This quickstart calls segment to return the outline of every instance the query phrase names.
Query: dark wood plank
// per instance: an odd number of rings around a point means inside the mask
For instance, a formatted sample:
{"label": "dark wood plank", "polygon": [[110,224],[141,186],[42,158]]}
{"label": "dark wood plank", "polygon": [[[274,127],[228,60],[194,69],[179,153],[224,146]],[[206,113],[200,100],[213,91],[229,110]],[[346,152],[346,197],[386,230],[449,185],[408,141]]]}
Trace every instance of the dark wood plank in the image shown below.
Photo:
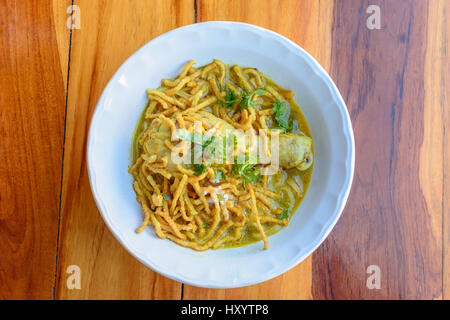
{"label": "dark wood plank", "polygon": [[52,297],[55,267],[62,153],[65,98],[65,90],[64,81],[66,74],[59,59],[68,54],[68,46],[57,44],[57,31],[64,39],[64,33],[69,31],[63,26],[55,26],[51,2],[42,1],[38,2],[5,0],[0,2],[0,156],[0,238],[0,299],[46,299]]}
{"label": "dark wood plank", "polygon": [[[354,126],[356,145],[356,168],[352,191],[346,208],[339,223],[326,241],[313,256],[313,296],[320,299],[377,298],[404,299],[421,298],[439,298],[442,293],[442,230],[441,226],[442,210],[431,210],[423,191],[419,176],[420,162],[420,149],[424,139],[424,100],[424,74],[428,1],[375,1],[381,8],[382,30],[369,30],[366,26],[366,9],[374,1],[360,0],[356,1],[336,1],[333,32],[331,72],[347,103]],[[379,265],[381,272],[381,290],[369,290],[366,286],[366,270],[369,265]]]}

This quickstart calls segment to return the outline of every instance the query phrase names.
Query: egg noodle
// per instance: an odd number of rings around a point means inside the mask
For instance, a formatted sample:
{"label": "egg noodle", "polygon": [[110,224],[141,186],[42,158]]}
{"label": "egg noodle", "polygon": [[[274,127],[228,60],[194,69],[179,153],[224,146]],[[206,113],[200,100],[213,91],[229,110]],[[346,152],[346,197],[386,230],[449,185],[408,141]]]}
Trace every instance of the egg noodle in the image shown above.
{"label": "egg noodle", "polygon": [[[304,197],[312,173],[312,142],[308,126],[300,110],[293,101],[294,93],[280,87],[257,69],[229,66],[218,59],[209,64],[195,69],[195,61],[189,61],[175,79],[162,79],[160,88],[153,90],[147,89],[148,103],[136,128],[132,149],[132,164],[129,169],[134,179],[133,185],[137,199],[143,209],[144,219],[135,232],[140,233],[152,225],[158,237],[198,251],[238,246],[263,240],[264,248],[269,248],[268,237],[288,224],[292,213]],[[280,134],[280,168],[268,175],[270,163],[256,163],[249,160],[250,154],[244,152],[243,161],[217,161],[217,154],[223,157],[221,139],[226,136],[224,129],[249,130],[259,139],[261,157],[270,158],[274,152],[269,146]],[[191,160],[197,156],[197,161],[187,163],[173,160],[175,153]],[[232,140],[232,149],[241,148],[242,144]],[[252,143],[250,138],[243,144],[248,147]],[[192,149],[197,155],[185,153]]]}

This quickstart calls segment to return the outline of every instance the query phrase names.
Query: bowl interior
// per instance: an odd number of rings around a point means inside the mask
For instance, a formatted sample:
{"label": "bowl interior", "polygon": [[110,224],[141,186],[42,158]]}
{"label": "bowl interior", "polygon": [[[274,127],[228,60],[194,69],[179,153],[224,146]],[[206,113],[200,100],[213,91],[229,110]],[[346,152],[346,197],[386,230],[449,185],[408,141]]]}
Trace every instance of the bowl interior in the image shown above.
{"label": "bowl interior", "polygon": [[[242,24],[214,23],[207,26],[195,25],[175,30],[150,42],[129,58],[113,77],[102,95],[92,121],[88,154],[89,170],[93,192],[102,215],[113,233],[132,254],[146,265],[171,278],[198,286],[215,287],[231,287],[247,285],[271,278],[294,266],[317,247],[337,220],[345,201],[353,172],[351,127],[340,95],[321,68],[303,51],[287,40],[263,29]],[[138,236],[135,231],[142,221],[142,211],[135,199],[131,176],[126,172],[129,165],[130,145],[135,125],[146,103],[145,89],[158,87],[162,78],[175,77],[188,60],[195,59],[198,65],[209,63],[213,58],[222,60],[226,63],[252,67],[256,67],[282,86],[295,92],[295,99],[301,108],[309,124],[314,141],[315,161],[311,182],[305,198],[288,226],[269,238],[270,250],[263,250],[262,242],[238,248],[197,252],[157,238],[152,228],[148,228]]]}

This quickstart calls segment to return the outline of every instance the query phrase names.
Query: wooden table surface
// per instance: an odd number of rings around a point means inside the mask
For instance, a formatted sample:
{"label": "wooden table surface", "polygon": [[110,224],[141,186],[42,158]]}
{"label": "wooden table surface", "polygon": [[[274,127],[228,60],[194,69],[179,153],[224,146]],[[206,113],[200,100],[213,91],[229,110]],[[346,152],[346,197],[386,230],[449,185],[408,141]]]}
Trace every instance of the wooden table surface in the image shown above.
{"label": "wooden table surface", "polygon": [[[7,299],[373,299],[433,299],[450,298],[450,125],[450,0],[213,0],[45,0],[39,1],[1,0],[0,8],[0,299]],[[148,269],[126,252],[110,233],[97,210],[90,190],[85,159],[89,121],[100,94],[114,72],[129,55],[156,36],[180,26],[209,20],[229,20],[247,22],[273,30],[295,41],[317,59],[331,75],[346,101],[353,124],[356,146],[356,166],[352,190],[342,217],[326,241],[307,259],[289,272],[259,285],[229,290],[202,289],[172,281]],[[369,4],[380,7],[381,29],[370,30],[366,25]],[[67,267],[77,264],[81,271],[81,289],[69,289]],[[369,265],[379,266],[381,289],[369,289],[366,285]],[[80,29],[67,27],[68,5],[78,5]]]}

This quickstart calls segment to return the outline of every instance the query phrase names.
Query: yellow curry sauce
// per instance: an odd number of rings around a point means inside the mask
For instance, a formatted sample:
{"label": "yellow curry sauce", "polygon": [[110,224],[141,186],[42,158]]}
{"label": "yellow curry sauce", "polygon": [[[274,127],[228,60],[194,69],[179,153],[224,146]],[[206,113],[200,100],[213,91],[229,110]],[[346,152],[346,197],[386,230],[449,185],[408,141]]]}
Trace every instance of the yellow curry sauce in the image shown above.
{"label": "yellow curry sauce", "polygon": [[[276,174],[269,176],[266,187],[269,190],[281,195],[280,199],[271,200],[273,204],[278,210],[270,213],[270,217],[278,218],[286,223],[261,223],[262,228],[266,236],[273,235],[289,223],[290,219],[299,206],[306,193],[311,178],[313,167],[313,163],[305,170],[300,170],[296,167],[292,168],[280,168]],[[196,228],[196,232],[187,231],[182,234],[187,236],[182,240],[180,234],[177,239],[170,227],[165,227],[170,239],[178,243],[192,248],[196,250],[206,250],[208,244],[210,249],[227,248],[246,245],[262,240],[262,234],[256,223],[249,221],[239,229],[239,235],[237,236],[237,229],[230,228],[218,238],[210,246],[208,243],[208,239],[198,236],[200,225]],[[300,107],[296,104],[293,98],[293,92],[283,89],[256,69],[252,69],[259,73],[264,85],[260,87],[266,92],[257,98],[262,101],[261,105],[256,104],[249,106],[262,110],[274,107],[270,103],[274,101],[274,98],[269,96],[267,89],[276,90],[275,94],[279,94],[283,99],[282,103],[286,106],[289,119],[293,122],[289,134],[294,133],[311,137],[311,132],[304,116],[301,111]],[[148,110],[152,100],[155,96],[149,95],[149,100],[137,124],[133,135],[131,148],[130,152],[131,168],[138,162],[143,153],[142,139],[145,134],[152,130],[152,124],[157,118],[153,115],[150,119]],[[151,220],[149,218],[147,224],[152,225],[151,221],[158,221],[165,222],[165,220],[161,218],[156,214],[159,210],[152,202],[154,196],[147,195],[146,200],[138,196],[141,204],[146,203],[150,212],[156,215]],[[229,83],[241,89],[239,83],[233,75],[232,66],[226,66],[226,76],[222,75],[223,83]],[[220,68],[217,66],[217,72],[211,71],[211,75],[206,78],[200,76],[194,80],[203,85],[214,76],[217,83],[220,76]],[[221,118],[220,103],[209,105],[202,108],[202,112],[207,111]],[[172,96],[179,97],[183,102],[193,96],[187,94],[196,83],[192,83],[190,88],[185,87]],[[266,118],[266,123],[269,128],[276,127],[277,121],[272,113],[272,116]],[[213,95],[212,91],[209,87],[198,102],[205,101],[209,95]],[[189,74],[195,74],[195,70],[201,70],[206,67],[194,68],[191,65],[185,76],[189,76]],[[164,184],[169,185],[173,182],[173,177],[166,182],[154,176],[154,180],[159,179],[160,185]],[[247,80],[251,83],[255,84],[252,88],[257,87],[256,80],[251,82],[251,76],[254,72],[249,72]],[[223,87],[218,85],[222,92],[219,92],[218,101],[225,97]],[[166,92],[172,88],[163,84],[158,90]],[[173,222],[180,226],[189,222],[179,219]],[[281,219],[281,214],[277,213],[282,209],[287,210],[288,214]],[[246,216],[251,217],[251,211],[248,207],[244,209]],[[213,222],[204,222],[203,227],[206,228],[214,224],[214,219]],[[168,81],[180,83],[180,76],[174,80],[169,80],[165,83],[173,84]],[[225,220],[215,226],[217,230],[225,224]],[[178,183],[181,178],[181,172],[180,175],[173,174]],[[173,198],[173,193],[168,192],[169,203]],[[243,195],[247,191],[245,186],[240,189]],[[199,203],[199,199],[194,196],[191,201]],[[237,198],[234,200],[235,206],[241,205]],[[164,203],[161,207],[169,207],[168,212],[170,217],[170,204],[166,206]],[[135,183],[138,179],[138,174],[134,173]],[[226,177],[228,177],[232,171],[228,169]],[[242,67],[243,73],[250,68]],[[160,108],[160,112],[167,111],[167,109]],[[207,181],[204,185],[206,189],[209,185]],[[191,190],[186,190],[191,194],[196,194]],[[228,236],[229,240],[220,242]],[[183,109],[180,109],[180,113],[187,112]],[[160,217],[161,215],[164,209],[160,209]],[[158,106],[152,114],[157,112]],[[220,192],[217,196],[220,201]],[[189,171],[189,165],[185,168]],[[141,185],[146,184],[142,180]],[[155,108],[155,103],[153,103],[153,108]],[[189,187],[189,182],[185,184]],[[180,204],[182,200],[178,200]],[[197,247],[194,243],[198,243]]]}

